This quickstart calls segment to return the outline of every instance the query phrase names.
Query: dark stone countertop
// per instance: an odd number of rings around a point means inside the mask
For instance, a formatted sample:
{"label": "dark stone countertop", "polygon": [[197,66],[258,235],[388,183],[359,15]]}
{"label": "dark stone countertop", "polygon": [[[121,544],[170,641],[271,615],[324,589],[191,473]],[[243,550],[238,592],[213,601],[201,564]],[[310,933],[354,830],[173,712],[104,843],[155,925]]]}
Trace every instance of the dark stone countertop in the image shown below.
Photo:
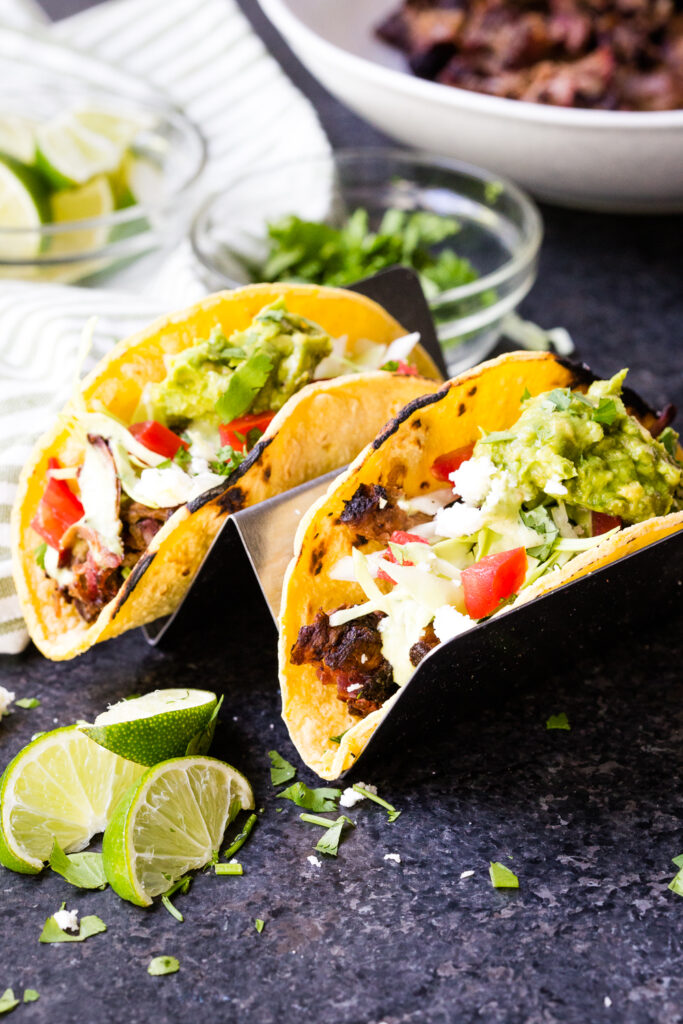
{"label": "dark stone countertop", "polygon": [[[241,879],[199,874],[188,896],[177,898],[186,922],[177,924],[162,907],[146,911],[124,903],[111,892],[80,893],[51,873],[29,878],[0,871],[0,988],[38,988],[41,1001],[14,1010],[16,1022],[231,1021],[342,1024],[440,1024],[475,1021],[533,1024],[683,1022],[683,902],[666,888],[674,872],[670,859],[683,851],[681,768],[683,686],[680,670],[683,615],[624,635],[622,644],[569,663],[549,664],[544,679],[524,681],[521,693],[452,723],[449,735],[402,750],[366,778],[404,812],[392,825],[378,806],[358,805],[350,815],[357,824],[334,859],[317,868],[307,862],[319,831],[298,821],[299,808],[275,798],[268,776],[266,751],[273,747],[297,762],[280,718],[273,629],[263,631],[254,601],[242,599],[243,582],[231,580],[220,607],[232,629],[189,638],[183,650],[172,655],[149,649],[138,632],[108,643],[70,663],[50,664],[33,651],[0,661],[0,681],[21,696],[39,696],[39,709],[16,712],[0,724],[3,763],[38,730],[96,715],[107,703],[133,692],[169,685],[203,685],[226,693],[214,752],[242,769],[253,782],[263,814],[240,858],[246,870]],[[545,208],[546,236],[539,280],[522,311],[547,326],[564,323],[577,341],[580,355],[602,373],[629,364],[635,386],[656,404],[671,398],[683,406],[680,344],[683,219],[605,217]],[[273,46],[295,79],[317,103],[334,144],[378,141],[378,136],[329,99],[276,40]],[[39,946],[42,922],[65,899],[82,913],[99,913],[109,930],[79,945]],[[495,891],[488,880],[489,860],[508,862],[520,879],[519,891]],[[158,954],[175,954],[182,968],[174,977],[149,978],[145,967]],[[572,731],[546,731],[545,719],[566,711]],[[72,0],[44,0],[55,16],[85,5]],[[275,39],[252,2],[242,2],[270,43]],[[657,600],[657,581],[643,578],[643,604]],[[261,936],[253,928],[258,916],[267,922]],[[383,859],[397,851],[401,864]]]}

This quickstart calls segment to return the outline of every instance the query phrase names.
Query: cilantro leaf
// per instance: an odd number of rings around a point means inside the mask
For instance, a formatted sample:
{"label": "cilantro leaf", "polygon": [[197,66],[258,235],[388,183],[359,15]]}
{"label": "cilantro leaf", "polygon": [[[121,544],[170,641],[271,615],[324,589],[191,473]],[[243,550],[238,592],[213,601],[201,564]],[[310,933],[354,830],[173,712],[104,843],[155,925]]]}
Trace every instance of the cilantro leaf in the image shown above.
{"label": "cilantro leaf", "polygon": [[15,706],[20,708],[27,709],[32,709],[40,706],[41,702],[37,698],[34,697],[30,698],[19,698],[14,701]]}
{"label": "cilantro leaf", "polygon": [[554,405],[557,410],[564,411],[569,408],[572,399],[571,392],[567,389],[555,389],[544,396],[544,399]]}
{"label": "cilantro leaf", "polygon": [[108,930],[106,925],[97,915],[88,915],[80,919],[79,932],[75,934],[63,931],[59,926],[52,915],[46,921],[39,939],[40,943],[81,942],[94,935]]}
{"label": "cilantro leaf", "polygon": [[152,959],[148,966],[147,971],[150,976],[161,976],[176,973],[179,969],[180,964],[176,957],[168,955],[162,955]]}
{"label": "cilantro leaf", "polygon": [[296,768],[287,761],[275,750],[267,752],[271,762],[270,774],[272,786],[278,786],[288,781],[296,776]]}
{"label": "cilantro leaf", "polygon": [[368,799],[385,808],[388,812],[388,821],[393,822],[399,817],[402,812],[397,810],[390,804],[374,793],[359,784],[354,784],[353,789]]}
{"label": "cilantro leaf", "polygon": [[672,863],[679,868],[683,869],[683,854],[682,854],[672,858]]}
{"label": "cilantro leaf", "polygon": [[44,541],[36,547],[34,553],[35,561],[38,566],[45,572],[45,566],[44,562],[45,556],[47,549],[47,545]]}
{"label": "cilantro leaf", "polygon": [[571,728],[567,715],[563,712],[558,714],[549,716],[546,722],[546,729],[549,730],[555,729],[566,730],[570,730]]}
{"label": "cilantro leaf", "polygon": [[15,998],[14,993],[12,988],[7,988],[0,997],[0,1014],[6,1013],[14,1009],[19,1004],[19,1000]]}
{"label": "cilantro leaf", "polygon": [[671,890],[677,894],[683,896],[683,869],[682,867],[674,877],[668,887]]}
{"label": "cilantro leaf", "polygon": [[192,881],[192,876],[188,874],[182,877],[172,884],[168,890],[161,895],[161,901],[166,910],[177,920],[181,923],[184,921],[184,917],[171,901],[170,897],[179,891],[183,894],[186,894]]}
{"label": "cilantro leaf", "polygon": [[37,1001],[41,997],[36,989],[26,988],[23,993],[23,1003],[29,1003]]}
{"label": "cilantro leaf", "polygon": [[256,931],[260,934],[263,930],[265,923],[262,919],[256,918],[254,922],[255,927]]}
{"label": "cilantro leaf", "polygon": [[348,729],[343,732],[335,736],[328,737],[329,741],[338,744],[340,744],[342,737],[349,731]]}
{"label": "cilantro leaf", "polygon": [[311,789],[302,782],[298,782],[279,793],[277,797],[290,800],[297,805],[311,811],[320,812],[335,811],[337,807],[337,802],[341,794],[341,789],[333,788],[324,788]]}
{"label": "cilantro leaf", "polygon": [[666,450],[669,455],[674,459],[676,459],[677,453],[677,447],[679,439],[679,435],[671,427],[667,427],[658,435],[656,439]]}
{"label": "cilantro leaf", "polygon": [[245,460],[245,453],[234,450],[229,444],[218,449],[217,456],[217,460],[209,462],[209,467],[212,472],[222,476],[229,476]]}
{"label": "cilantro leaf", "polygon": [[172,460],[177,465],[184,469],[188,466],[191,460],[191,456],[190,451],[181,445],[178,448]]}
{"label": "cilantro leaf", "polygon": [[489,870],[491,882],[494,888],[519,888],[519,881],[516,875],[508,868],[499,862],[490,862],[490,866]]}
{"label": "cilantro leaf", "polygon": [[243,868],[241,864],[237,863],[215,863],[214,868],[215,874],[219,876],[226,876],[230,875],[239,876],[243,875]]}
{"label": "cilantro leaf", "polygon": [[520,510],[520,518],[524,525],[545,537],[544,543],[528,549],[528,553],[542,562],[548,558],[556,540],[559,535],[559,531],[547,508],[543,506],[539,506],[529,511]]}
{"label": "cilantro leaf", "polygon": [[256,814],[252,812],[246,821],[244,826],[231,845],[223,852],[226,859],[233,857],[238,850],[243,846],[251,832],[258,819]]}
{"label": "cilantro leaf", "polygon": [[245,362],[240,365],[230,377],[227,389],[216,402],[215,409],[222,422],[228,423],[247,412],[251,406],[256,396],[266,383],[273,367],[272,357],[262,348],[254,351]]}
{"label": "cilantro leaf", "polygon": [[479,441],[483,443],[491,443],[509,441],[514,439],[516,435],[511,431],[493,431],[480,438]]}
{"label": "cilantro leaf", "polygon": [[531,398],[531,394],[528,388],[529,387],[525,387],[520,399],[520,403],[527,400]]}
{"label": "cilantro leaf", "polygon": [[107,879],[103,868],[102,853],[86,852],[66,855],[55,839],[48,863],[51,869],[62,876],[70,884],[83,889],[104,889],[107,884]]}
{"label": "cilantro leaf", "polygon": [[592,419],[596,422],[606,425],[611,425],[617,417],[617,407],[615,401],[610,398],[601,398],[597,407],[592,414]]}
{"label": "cilantro leaf", "polygon": [[346,823],[353,826],[353,822],[347,817],[342,815],[324,832],[315,847],[316,851],[332,856],[337,856],[339,843],[341,838],[343,828]]}
{"label": "cilantro leaf", "polygon": [[397,372],[399,364],[397,360],[389,360],[380,367],[381,370],[389,372]]}

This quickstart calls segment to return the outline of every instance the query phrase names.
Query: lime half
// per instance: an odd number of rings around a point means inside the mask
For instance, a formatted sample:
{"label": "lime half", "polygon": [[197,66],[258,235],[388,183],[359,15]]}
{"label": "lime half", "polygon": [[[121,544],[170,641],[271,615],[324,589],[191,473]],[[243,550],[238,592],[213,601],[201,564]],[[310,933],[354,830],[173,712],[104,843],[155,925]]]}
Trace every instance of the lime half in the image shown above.
{"label": "lime half", "polygon": [[[101,175],[82,187],[68,189],[54,193],[51,200],[53,221],[58,225],[104,217],[112,213],[115,207],[112,189],[107,176]],[[88,227],[64,230],[53,236],[50,247],[50,254],[88,253],[99,249],[108,242],[110,234],[109,225],[93,225]]]}
{"label": "lime half", "polygon": [[49,856],[55,839],[65,852],[81,851],[96,833],[103,831],[121,796],[144,771],[142,767],[115,755],[94,743],[74,725],[46,733],[27,746],[11,761],[0,780],[0,863],[13,870],[25,873],[38,873]]}
{"label": "lime half", "polygon": [[36,134],[36,165],[57,188],[65,188],[84,184],[97,175],[114,172],[121,162],[124,148],[102,135],[88,129],[71,114],[65,114],[38,127]]}
{"label": "lime half", "polygon": [[[41,225],[49,219],[50,208],[46,183],[34,170],[11,157],[0,154],[0,259],[23,260],[33,259],[40,251],[42,246]],[[3,229],[22,229],[14,233]]]}
{"label": "lime half", "polygon": [[211,861],[221,842],[227,825],[241,809],[254,809],[253,791],[245,777],[229,765],[209,757],[187,756],[168,760],[147,770],[122,798],[105,831],[102,850],[105,874],[112,887],[121,897],[141,906],[150,905],[154,897],[167,891],[173,882],[190,870],[201,868]]}
{"label": "lime half", "polygon": [[93,725],[81,726],[82,730],[92,739],[114,753],[143,765],[152,766],[173,757],[184,755],[191,740],[208,726],[217,705],[216,695],[208,691],[192,689],[163,689],[134,699],[120,701],[98,716]]}

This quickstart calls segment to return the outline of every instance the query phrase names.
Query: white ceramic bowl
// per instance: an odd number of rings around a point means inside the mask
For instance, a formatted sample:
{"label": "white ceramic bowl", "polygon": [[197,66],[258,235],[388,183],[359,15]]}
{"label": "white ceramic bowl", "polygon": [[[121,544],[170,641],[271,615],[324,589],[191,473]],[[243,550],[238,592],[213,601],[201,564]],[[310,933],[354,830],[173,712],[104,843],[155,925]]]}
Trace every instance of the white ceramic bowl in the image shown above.
{"label": "white ceramic bowl", "polygon": [[407,69],[402,55],[374,38],[374,28],[398,4],[398,0],[275,0],[260,0],[262,7],[304,64],[335,96],[380,129],[407,144],[471,162],[505,174],[545,201],[592,210],[630,212],[670,212],[683,210],[683,110],[664,112],[619,112],[562,108],[492,97],[416,78]]}

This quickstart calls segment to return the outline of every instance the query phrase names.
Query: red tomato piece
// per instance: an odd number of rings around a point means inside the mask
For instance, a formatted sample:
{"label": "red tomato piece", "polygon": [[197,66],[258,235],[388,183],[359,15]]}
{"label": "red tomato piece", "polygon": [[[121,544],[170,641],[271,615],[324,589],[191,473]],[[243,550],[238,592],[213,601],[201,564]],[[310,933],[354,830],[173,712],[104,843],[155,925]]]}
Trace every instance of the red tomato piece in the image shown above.
{"label": "red tomato piece", "polygon": [[235,419],[227,424],[220,424],[219,429],[220,437],[222,445],[228,445],[237,450],[243,450],[246,446],[246,440],[250,431],[256,429],[264,433],[275,415],[273,410],[260,413],[248,413]]}
{"label": "red tomato piece", "polygon": [[592,536],[597,536],[607,532],[615,528],[621,528],[622,522],[620,517],[602,513],[600,512],[592,511],[591,516],[591,522]]}
{"label": "red tomato piece", "polygon": [[[44,539],[49,546],[58,550],[61,539],[66,530],[84,515],[84,507],[65,481],[49,477],[48,482],[31,524],[33,529]],[[48,462],[48,470],[59,468],[58,459],[50,458]]]}
{"label": "red tomato piece", "polygon": [[438,480],[449,481],[450,474],[454,472],[466,461],[472,456],[474,443],[446,453],[438,457],[432,465],[431,472]]}
{"label": "red tomato piece", "polygon": [[395,372],[402,375],[418,376],[418,370],[415,364],[405,362],[404,360],[398,360],[397,370]]}
{"label": "red tomato piece", "polygon": [[517,592],[522,585],[527,569],[527,558],[526,551],[522,546],[505,552],[486,556],[476,563],[463,570],[461,575],[466,609],[469,616],[475,619],[481,619],[493,613],[504,600]]}
{"label": "red tomato piece", "polygon": [[128,428],[131,434],[143,445],[150,450],[167,458],[173,458],[181,447],[188,449],[189,444],[168,428],[157,421],[142,421],[133,424]]}

